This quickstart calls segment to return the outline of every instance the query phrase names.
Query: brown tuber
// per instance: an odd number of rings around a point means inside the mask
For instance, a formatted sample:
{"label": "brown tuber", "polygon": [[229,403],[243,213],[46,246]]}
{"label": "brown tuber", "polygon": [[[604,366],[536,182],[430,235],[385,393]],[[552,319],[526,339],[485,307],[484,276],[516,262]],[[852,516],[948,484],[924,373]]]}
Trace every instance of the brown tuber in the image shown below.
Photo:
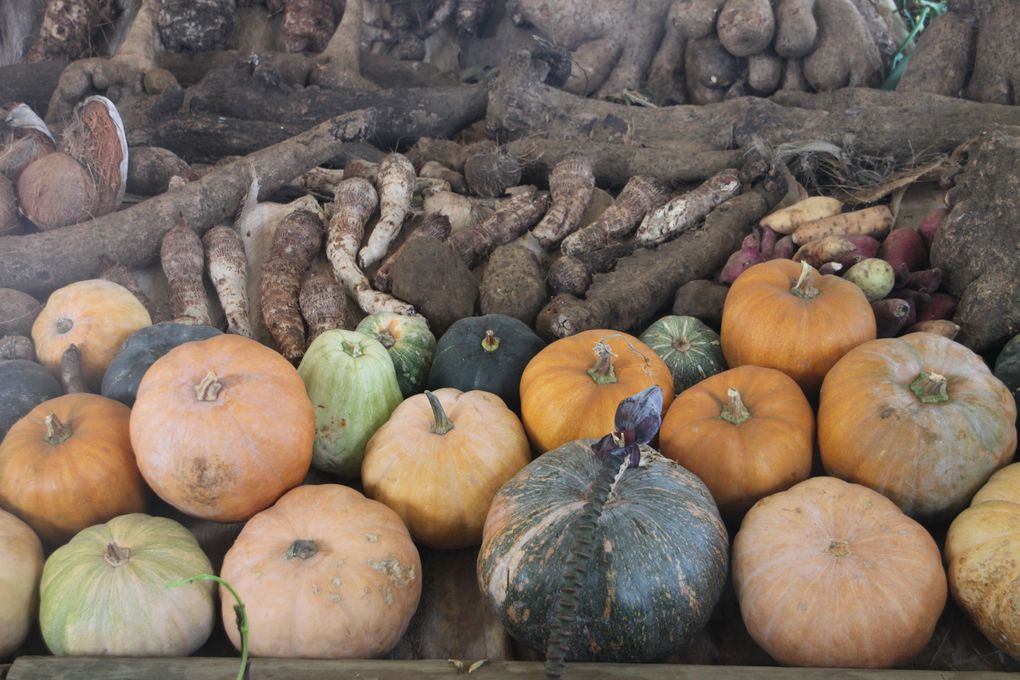
{"label": "brown tuber", "polygon": [[365,247],[360,250],[358,258],[359,265],[365,270],[385,257],[390,245],[397,236],[410,210],[415,187],[415,168],[407,157],[398,153],[391,153],[380,163],[377,182],[380,217],[373,230]]}
{"label": "brown tuber", "polygon": [[468,149],[464,165],[464,175],[468,186],[472,192],[480,196],[495,197],[502,195],[507,189],[520,183],[521,175],[521,164],[504,149],[484,142],[475,145]]}
{"label": "brown tuber", "polygon": [[533,326],[536,316],[548,299],[544,273],[535,255],[529,249],[513,244],[497,247],[490,257],[479,288],[481,314],[501,314],[518,319],[529,326]]}
{"label": "brown tuber", "polygon": [[346,329],[352,326],[346,296],[338,284],[331,270],[327,267],[316,271],[310,270],[306,273],[300,289],[299,300],[300,310],[308,328],[308,334],[306,346],[310,346],[317,336],[329,330],[338,329]]}
{"label": "brown tuber", "polygon": [[459,193],[465,193],[467,190],[466,180],[462,174],[443,165],[437,161],[429,160],[423,164],[418,174],[422,177],[441,179],[449,183],[452,191]]}
{"label": "brown tuber", "polygon": [[673,315],[695,317],[716,329],[720,327],[723,308],[729,287],[704,279],[697,279],[680,286],[677,291],[672,308]]}
{"label": "brown tuber", "polygon": [[54,229],[85,221],[96,213],[98,204],[96,185],[86,168],[64,153],[54,152],[32,163],[22,172],[18,182],[17,193],[22,212],[39,230]]}
{"label": "brown tuber", "polygon": [[427,215],[417,229],[410,233],[403,244],[387,257],[372,276],[372,283],[378,291],[390,292],[393,266],[401,251],[413,239],[427,236],[440,241],[446,241],[451,233],[451,224],[449,218],[442,214]]}
{"label": "brown tuber", "polygon": [[545,194],[535,198],[526,193],[514,196],[494,214],[476,226],[454,233],[448,241],[469,268],[474,268],[498,246],[511,242],[522,235],[538,222],[549,207],[549,198]]}
{"label": "brown tuber", "polygon": [[0,236],[12,233],[20,227],[17,199],[13,183],[6,177],[0,176]]}
{"label": "brown tuber", "polygon": [[720,42],[729,53],[737,57],[746,57],[758,54],[767,48],[772,41],[775,28],[775,18],[769,0],[726,0],[718,17],[716,27]]}
{"label": "brown tuber", "polygon": [[737,169],[728,169],[712,176],[698,187],[675,198],[648,214],[637,229],[636,238],[642,245],[648,246],[664,242],[683,232],[694,228],[716,207],[739,193],[742,188]]}
{"label": "brown tuber", "polygon": [[153,323],[167,320],[165,310],[158,308],[142,289],[139,285],[135,275],[121,264],[107,264],[99,273],[98,278],[110,281],[122,286],[131,292],[147,310]]}
{"label": "brown tuber", "polygon": [[30,335],[32,325],[43,307],[36,299],[25,293],[14,289],[0,288],[0,337],[10,335],[21,335],[26,336]]}
{"label": "brown tuber", "polygon": [[168,190],[170,186],[170,179],[176,175],[189,180],[197,178],[196,174],[185,161],[171,151],[160,147],[142,146],[131,148],[130,152],[127,172],[126,189],[130,193],[141,196],[155,196]]}
{"label": "brown tuber", "polygon": [[228,332],[248,337],[254,337],[249,317],[249,305],[247,293],[247,262],[243,242],[239,233],[233,228],[221,224],[207,231],[202,240],[204,245],[207,270],[227,319]]}
{"label": "brown tuber", "polygon": [[548,275],[549,286],[554,294],[567,294],[577,297],[582,297],[591,283],[591,273],[585,263],[576,257],[568,255],[564,255],[553,261],[549,268]]}
{"label": "brown tuber", "polygon": [[593,193],[595,182],[592,159],[581,156],[572,156],[558,162],[550,172],[549,182],[552,204],[548,211],[537,226],[532,230],[532,234],[546,250],[554,247],[578,228]]}
{"label": "brown tuber", "polygon": [[211,325],[203,281],[204,259],[204,249],[200,238],[182,217],[174,227],[163,236],[160,252],[160,258],[163,270],[168,282],[170,312],[174,322],[191,325]]}
{"label": "brown tuber", "polygon": [[37,361],[32,338],[18,335],[0,336],[0,360],[10,360],[21,359],[31,361]]}
{"label": "brown tuber", "polygon": [[576,255],[598,249],[630,233],[645,215],[666,203],[669,197],[665,187],[655,178],[638,175],[631,178],[620,193],[613,205],[606,209],[596,221],[570,235],[562,242],[561,247],[564,254]]}

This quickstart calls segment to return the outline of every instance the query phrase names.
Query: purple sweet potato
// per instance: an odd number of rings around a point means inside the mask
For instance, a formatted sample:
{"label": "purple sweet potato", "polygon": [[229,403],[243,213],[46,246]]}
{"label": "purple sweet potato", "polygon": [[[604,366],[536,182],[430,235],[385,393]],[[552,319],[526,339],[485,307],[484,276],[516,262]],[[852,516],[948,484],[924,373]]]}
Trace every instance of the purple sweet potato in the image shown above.
{"label": "purple sweet potato", "polygon": [[773,259],[776,245],[779,237],[778,233],[770,228],[760,226],[755,228],[755,232],[759,240],[759,250],[762,261]]}
{"label": "purple sweet potato", "polygon": [[927,248],[930,249],[935,237],[935,235],[943,223],[948,213],[948,208],[939,208],[930,212],[922,219],[917,228],[918,233],[920,234]]}
{"label": "purple sweet potato", "polygon": [[906,326],[910,316],[911,304],[903,299],[887,298],[871,303],[876,318],[877,332],[877,338],[889,338],[894,337]]}
{"label": "purple sweet potato", "polygon": [[913,229],[904,227],[893,230],[884,240],[878,252],[878,257],[887,261],[896,269],[902,262],[910,272],[922,269],[926,266],[928,259],[928,253],[924,240],[918,232]]}
{"label": "purple sweet potato", "polygon": [[890,293],[890,297],[908,301],[911,305],[915,318],[907,325],[912,325],[921,319],[921,315],[926,312],[931,303],[931,295],[921,291],[910,289],[900,287]]}
{"label": "purple sweet potato", "polygon": [[841,237],[854,245],[854,250],[837,260],[846,269],[865,259],[876,257],[881,244],[878,240],[870,236],[864,235],[849,235]]}
{"label": "purple sweet potato", "polygon": [[903,285],[904,288],[921,291],[930,294],[935,293],[941,284],[942,278],[942,271],[938,268],[927,269],[909,272],[906,276]]}
{"label": "purple sweet potato", "polygon": [[792,239],[792,235],[785,235],[777,240],[771,254],[770,259],[791,259],[796,249],[796,247]]}
{"label": "purple sweet potato", "polygon": [[843,270],[843,265],[838,262],[826,262],[819,269],[819,273],[823,275],[840,275]]}
{"label": "purple sweet potato", "polygon": [[935,293],[930,296],[928,304],[918,315],[917,321],[924,321],[944,319],[952,319],[955,313],[958,301],[956,297],[946,293]]}
{"label": "purple sweet potato", "polygon": [[759,263],[762,259],[759,250],[759,245],[756,235],[752,234],[743,240],[741,249],[733,253],[729,258],[719,274],[718,281],[722,284],[732,284],[737,278],[742,273],[755,264]]}

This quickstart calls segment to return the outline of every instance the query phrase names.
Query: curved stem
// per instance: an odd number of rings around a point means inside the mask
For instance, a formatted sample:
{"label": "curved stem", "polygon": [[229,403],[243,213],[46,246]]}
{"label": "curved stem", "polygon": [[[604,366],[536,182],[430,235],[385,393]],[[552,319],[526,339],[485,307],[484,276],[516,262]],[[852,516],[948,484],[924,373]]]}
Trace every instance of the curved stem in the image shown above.
{"label": "curved stem", "polygon": [[71,436],[73,432],[69,425],[64,424],[55,413],[51,413],[44,418],[46,432],[45,441],[51,445],[58,445],[68,440]]}
{"label": "curved stem", "polygon": [[810,285],[811,267],[806,261],[801,261],[801,272],[796,280],[790,290],[791,294],[806,300],[812,299],[819,294],[819,290]]}
{"label": "curved stem", "polygon": [[909,388],[917,398],[923,403],[929,404],[942,403],[949,400],[948,389],[948,379],[939,373],[930,373],[922,371],[911,383]]}
{"label": "curved stem", "polygon": [[594,349],[596,360],[592,367],[588,369],[587,374],[598,384],[611,384],[617,382],[614,365],[612,359],[614,355],[611,348],[608,344],[600,340],[595,344]]}
{"label": "curved stem", "polygon": [[194,387],[197,400],[209,402],[217,400],[219,394],[223,386],[218,380],[216,373],[212,370],[209,370],[204,378]]}
{"label": "curved stem", "polygon": [[425,394],[429,402],[432,409],[434,420],[430,430],[433,434],[444,435],[451,430],[454,426],[453,422],[447,416],[438,398],[430,391],[426,390]]}
{"label": "curved stem", "polygon": [[500,338],[496,336],[492,330],[485,330],[485,336],[481,343],[483,349],[487,352],[491,352],[497,350],[501,344]]}
{"label": "curved stem", "polygon": [[128,563],[131,556],[131,552],[130,548],[120,546],[115,543],[109,543],[104,557],[106,563],[115,568],[122,566]]}
{"label": "curved stem", "polygon": [[179,581],[169,583],[164,587],[173,588],[188,584],[197,581],[213,581],[227,589],[236,602],[234,609],[236,617],[236,623],[241,639],[241,665],[235,680],[244,680],[248,669],[249,645],[249,626],[245,604],[233,587],[224,579],[218,576],[209,574],[199,574]]}
{"label": "curved stem", "polygon": [[744,404],[739,391],[735,388],[730,387],[727,393],[729,400],[722,408],[720,414],[721,419],[733,425],[740,425],[751,417],[751,413]]}

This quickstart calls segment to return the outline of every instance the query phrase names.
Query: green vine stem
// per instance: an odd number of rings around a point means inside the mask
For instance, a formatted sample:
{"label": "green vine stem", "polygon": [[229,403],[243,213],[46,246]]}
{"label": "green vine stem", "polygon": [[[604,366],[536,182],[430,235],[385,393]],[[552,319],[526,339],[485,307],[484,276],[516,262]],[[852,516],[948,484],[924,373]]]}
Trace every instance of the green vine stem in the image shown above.
{"label": "green vine stem", "polygon": [[948,3],[944,1],[920,0],[909,0],[913,8],[908,8],[908,0],[900,0],[899,11],[910,27],[910,32],[890,60],[890,71],[882,87],[886,91],[895,90],[905,70],[910,59],[910,55],[905,52],[916,40],[920,33],[928,27],[933,19],[944,14],[948,11]]}
{"label": "green vine stem", "polygon": [[236,616],[236,625],[241,638],[241,664],[235,680],[244,680],[248,679],[249,665],[249,624],[245,604],[239,595],[227,581],[218,576],[209,574],[200,574],[166,584],[167,589],[189,584],[198,581],[213,581],[227,589],[236,601],[234,608]]}

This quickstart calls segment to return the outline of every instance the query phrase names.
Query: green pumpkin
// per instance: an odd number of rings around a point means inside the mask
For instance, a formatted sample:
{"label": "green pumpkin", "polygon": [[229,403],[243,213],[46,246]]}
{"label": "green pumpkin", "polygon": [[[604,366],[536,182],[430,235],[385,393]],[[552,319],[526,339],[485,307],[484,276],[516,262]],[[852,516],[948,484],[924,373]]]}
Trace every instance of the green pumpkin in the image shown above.
{"label": "green pumpkin", "polygon": [[394,365],[398,383],[402,394],[405,398],[423,391],[436,344],[436,339],[429,329],[425,317],[402,315],[390,312],[382,312],[367,316],[358,325],[355,330],[378,340],[387,350]]}
{"label": "green pumpkin", "polygon": [[1008,341],[999,354],[994,366],[994,375],[1005,384],[1012,394],[1018,405],[1018,412],[1020,412],[1020,333]]}
{"label": "green pumpkin", "polygon": [[638,338],[646,344],[667,364],[673,376],[675,393],[679,393],[708,377],[728,369],[721,347],[719,335],[696,317],[671,315],[661,318],[646,329]]}
{"label": "green pumpkin", "polygon": [[4,438],[9,428],[40,403],[63,395],[64,391],[59,381],[46,369],[36,362],[24,360],[0,360],[0,441]]}
{"label": "green pumpkin", "polygon": [[119,516],[107,522],[84,529],[50,555],[44,566],[40,590],[40,627],[46,644],[54,655],[185,656],[197,651],[209,637],[217,617],[213,582],[197,582],[168,589],[167,584],[198,574],[211,573],[212,566],[190,531],[171,519],[136,513]]}
{"label": "green pumpkin", "polygon": [[[661,660],[683,647],[706,625],[726,581],[728,562],[728,535],[709,491],[695,475],[648,447],[642,446],[642,466],[624,471],[609,496],[591,540],[591,559],[586,570],[578,575],[576,619],[567,631],[566,661],[648,662]],[[580,509],[591,499],[602,462],[592,453],[590,439],[573,441],[535,459],[497,492],[487,516],[477,566],[480,589],[510,634],[536,650],[545,651],[568,555]]]}
{"label": "green pumpkin", "polygon": [[345,479],[358,477],[367,442],[402,400],[393,363],[387,351],[379,341],[356,331],[330,330],[317,337],[307,350],[298,369],[316,413],[316,431],[312,466]]}
{"label": "green pumpkin", "polygon": [[518,319],[500,314],[490,314],[482,316],[463,318],[454,323],[439,340],[428,379],[429,390],[434,390],[445,387],[452,387],[462,391],[481,390],[496,394],[514,411],[520,411],[520,379],[525,367],[536,354],[545,347],[545,342],[538,337],[532,329]]}

